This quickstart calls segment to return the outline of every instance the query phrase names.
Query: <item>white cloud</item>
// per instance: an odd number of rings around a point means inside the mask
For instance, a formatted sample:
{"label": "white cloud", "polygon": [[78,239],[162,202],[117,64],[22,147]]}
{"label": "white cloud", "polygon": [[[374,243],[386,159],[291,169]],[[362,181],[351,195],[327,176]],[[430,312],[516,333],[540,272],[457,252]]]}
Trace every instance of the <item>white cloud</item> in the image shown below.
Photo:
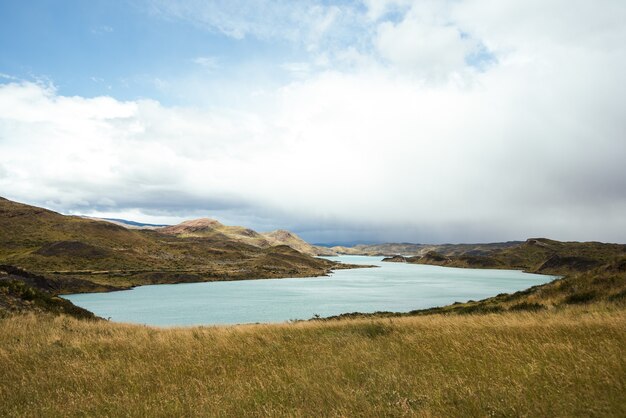
{"label": "white cloud", "polygon": [[252,36],[264,39],[276,38],[312,44],[317,41],[334,25],[338,24],[342,10],[349,11],[348,7],[341,8],[333,5],[326,5],[317,1],[302,1],[296,2],[281,0],[262,0],[253,2],[242,0],[215,0],[211,1],[189,0],[146,0],[147,5],[152,13],[167,18],[188,21],[200,26],[236,39],[241,39],[247,36]]}
{"label": "white cloud", "polygon": [[294,77],[299,78],[303,78],[309,76],[312,70],[312,66],[307,62],[289,62],[281,64],[281,68],[283,69]]}
{"label": "white cloud", "polygon": [[18,81],[19,79],[16,77],[12,76],[8,74],[0,73],[0,78],[2,78],[8,80]]}
{"label": "white cloud", "polygon": [[571,47],[578,48],[623,49],[624,29],[623,23],[626,18],[626,6],[621,0],[605,0],[598,2],[591,2],[584,0],[553,0],[549,2],[538,0],[499,2],[493,2],[489,0],[465,0],[456,4],[451,10],[451,16],[467,30],[485,41],[490,48],[498,51],[521,50],[528,52],[549,50],[553,44],[562,48]]}
{"label": "white cloud", "polygon": [[97,35],[101,35],[110,33],[114,32],[114,28],[110,26],[106,25],[100,25],[98,26],[92,27],[91,32],[92,34]]}
{"label": "white cloud", "polygon": [[458,28],[446,24],[425,22],[418,19],[408,18],[397,24],[385,22],[379,26],[375,43],[379,53],[396,67],[403,70],[426,76],[428,78],[448,75],[452,72],[464,70],[466,57],[476,49],[476,43],[470,39],[463,37]]}
{"label": "white cloud", "polygon": [[[166,107],[152,100],[122,102],[109,97],[87,98],[62,96],[52,88],[26,82],[0,85],[0,156],[5,175],[0,180],[0,194],[57,208],[168,217],[217,214],[266,226],[341,230],[364,229],[384,239],[420,241],[456,241],[518,239],[541,234],[560,239],[626,240],[626,166],[626,131],[621,104],[626,93],[626,53],[618,41],[626,32],[619,18],[626,8],[616,1],[596,9],[581,2],[577,13],[569,11],[567,3],[532,9],[537,4],[519,1],[490,7],[477,0],[425,7],[423,3],[388,2],[371,11],[368,32],[375,51],[355,47],[321,51],[332,58],[323,66],[305,62],[283,64],[285,70],[298,73],[296,81],[252,95],[241,93],[238,106],[216,110],[199,107]],[[464,58],[481,42],[497,55],[497,62],[483,72],[469,70]],[[255,23],[244,20],[240,34],[252,33]],[[332,69],[333,59],[350,62],[349,68]],[[392,64],[384,67],[376,62],[379,53]],[[404,11],[390,20],[389,10]]]}
{"label": "white cloud", "polygon": [[391,12],[397,12],[406,11],[406,9],[410,7],[413,2],[410,0],[364,0],[364,4],[367,10],[366,14],[369,20],[374,21],[378,20],[382,18]]}
{"label": "white cloud", "polygon": [[219,66],[217,57],[207,56],[203,56],[201,57],[197,57],[192,60],[192,62],[203,67],[208,70],[213,70],[218,68]]}

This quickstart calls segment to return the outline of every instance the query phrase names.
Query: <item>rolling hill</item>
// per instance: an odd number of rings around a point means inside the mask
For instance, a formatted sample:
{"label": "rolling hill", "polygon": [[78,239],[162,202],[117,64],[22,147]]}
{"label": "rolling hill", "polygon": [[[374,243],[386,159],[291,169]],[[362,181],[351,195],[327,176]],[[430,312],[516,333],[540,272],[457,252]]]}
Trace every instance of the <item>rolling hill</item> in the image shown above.
{"label": "rolling hill", "polygon": [[594,242],[563,242],[542,238],[532,238],[522,243],[504,247],[496,247],[478,252],[474,251],[456,252],[431,250],[419,256],[408,257],[396,256],[384,260],[387,261],[446,266],[453,267],[488,268],[521,269],[533,273],[564,275],[569,273],[587,271],[626,258],[626,245]]}
{"label": "rolling hill", "polygon": [[[346,268],[333,262],[309,256],[284,245],[259,247],[248,242],[265,240],[253,231],[249,233],[244,228],[226,227],[222,229],[225,233],[214,231],[208,233],[179,235],[156,230],[130,229],[108,222],[63,215],[52,211],[0,198],[0,263],[20,267],[28,271],[53,277],[73,277],[85,279],[98,284],[125,287],[142,284],[266,278],[315,276],[327,274],[332,268]],[[249,240],[233,239],[234,235],[243,236],[249,235]]]}
{"label": "rolling hill", "polygon": [[259,248],[267,248],[279,245],[286,245],[302,253],[314,256],[332,256],[338,254],[330,249],[311,245],[295,234],[285,230],[277,230],[269,232],[260,233],[248,228],[237,226],[228,226],[223,224],[216,220],[208,218],[202,218],[193,220],[186,221],[179,224],[158,229],[158,232],[176,236],[180,238],[196,238],[200,237],[216,239],[225,239],[247,244]]}

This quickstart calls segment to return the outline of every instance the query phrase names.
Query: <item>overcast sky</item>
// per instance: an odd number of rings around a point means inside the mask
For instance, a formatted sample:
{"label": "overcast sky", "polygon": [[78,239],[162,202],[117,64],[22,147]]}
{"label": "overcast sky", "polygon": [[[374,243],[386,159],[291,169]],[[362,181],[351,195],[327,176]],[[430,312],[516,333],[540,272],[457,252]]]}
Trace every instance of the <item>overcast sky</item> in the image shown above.
{"label": "overcast sky", "polygon": [[0,1],[0,196],[66,213],[116,217],[155,223],[175,223],[188,218],[208,217],[261,230],[287,228],[314,242],[489,242],[543,236],[557,239],[626,242],[626,1],[618,0],[295,1],[105,0],[43,1]]}

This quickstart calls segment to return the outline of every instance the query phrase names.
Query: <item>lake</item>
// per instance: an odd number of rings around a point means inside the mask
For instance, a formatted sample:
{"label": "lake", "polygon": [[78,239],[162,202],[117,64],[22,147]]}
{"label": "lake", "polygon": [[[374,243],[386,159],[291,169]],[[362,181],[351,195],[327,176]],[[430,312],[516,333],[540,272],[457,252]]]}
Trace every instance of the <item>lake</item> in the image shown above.
{"label": "lake", "polygon": [[380,266],[376,268],[339,270],[328,277],[272,279],[142,286],[126,291],[67,295],[63,296],[75,304],[113,321],[163,326],[285,322],[297,319],[311,319],[314,315],[327,316],[351,312],[395,311],[401,312],[481,299],[505,292],[513,292],[554,280],[553,276],[529,274],[513,270],[464,269],[399,263],[382,263],[382,257],[340,256],[331,259],[347,263]]}

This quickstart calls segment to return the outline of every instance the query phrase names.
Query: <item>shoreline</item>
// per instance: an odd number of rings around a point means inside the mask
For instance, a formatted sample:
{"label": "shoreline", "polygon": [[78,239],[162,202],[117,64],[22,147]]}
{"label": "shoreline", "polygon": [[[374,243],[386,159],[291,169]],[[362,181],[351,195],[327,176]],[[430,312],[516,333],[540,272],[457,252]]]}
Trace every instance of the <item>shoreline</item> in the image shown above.
{"label": "shoreline", "polygon": [[[110,288],[92,291],[88,289],[75,291],[61,291],[54,294],[55,296],[96,293],[106,293],[129,290],[142,286],[203,283],[214,282],[227,282],[251,280],[290,279],[301,279],[321,277],[329,277],[336,270],[342,270],[366,268],[375,268],[380,267],[373,265],[343,264],[340,267],[334,266],[323,273],[315,275],[305,274],[295,274],[288,276],[262,276],[256,275],[252,277],[248,276],[196,276],[193,278],[201,280],[170,280],[151,282],[139,283],[131,285],[104,285],[97,282],[86,279],[82,276],[98,276],[111,273],[100,271],[87,274],[83,272],[42,272],[41,274],[45,276],[56,278],[57,275],[66,275],[81,280],[88,281],[98,286],[109,286]],[[199,275],[207,272],[199,272],[195,270],[134,270],[130,271],[126,270],[118,273],[128,273],[166,275],[169,273],[174,274],[188,274]],[[129,276],[111,276],[114,278],[125,278]],[[76,274],[81,275],[76,278]]]}
{"label": "shoreline", "polygon": [[[187,324],[159,325],[150,325],[140,322],[112,321],[121,324],[128,324],[152,326],[159,328],[169,328],[203,326],[209,326],[228,327],[244,325],[263,324],[267,325],[276,324],[283,324],[314,321],[324,321],[354,318],[362,318],[401,317],[421,315],[435,310],[439,310],[460,304],[474,303],[474,300],[469,299],[463,303],[456,302],[443,305],[435,305],[423,308],[415,309],[409,307],[405,310],[393,311],[373,311],[369,312],[353,311],[343,312],[333,315],[319,317],[314,315],[309,318],[293,319],[266,322],[251,320],[250,322],[230,323],[209,323]],[[561,278],[561,276],[550,275],[546,274],[536,274],[554,278],[546,283],[538,284],[510,293],[500,293],[496,295],[492,294],[480,299],[478,303],[485,301],[497,296],[509,295],[521,292],[526,292],[535,287],[547,285]],[[274,280],[322,277],[330,277],[328,273],[323,275],[300,277],[275,277],[250,279],[246,278],[231,280],[218,280],[216,281],[223,281],[261,280],[276,279]],[[480,270],[496,270],[514,272],[528,274],[535,274],[516,269],[496,269],[463,267],[441,266],[435,266],[449,269]],[[205,280],[206,281],[183,282],[155,283],[149,283],[130,287],[126,289],[115,289],[118,290],[131,290],[137,287],[144,286],[150,286],[164,284],[182,284],[186,283],[191,284],[212,282],[217,280]],[[366,268],[381,267],[376,265],[346,264],[352,268]],[[88,293],[109,293],[107,292],[83,292],[81,293],[65,294],[65,296],[69,296]]]}

